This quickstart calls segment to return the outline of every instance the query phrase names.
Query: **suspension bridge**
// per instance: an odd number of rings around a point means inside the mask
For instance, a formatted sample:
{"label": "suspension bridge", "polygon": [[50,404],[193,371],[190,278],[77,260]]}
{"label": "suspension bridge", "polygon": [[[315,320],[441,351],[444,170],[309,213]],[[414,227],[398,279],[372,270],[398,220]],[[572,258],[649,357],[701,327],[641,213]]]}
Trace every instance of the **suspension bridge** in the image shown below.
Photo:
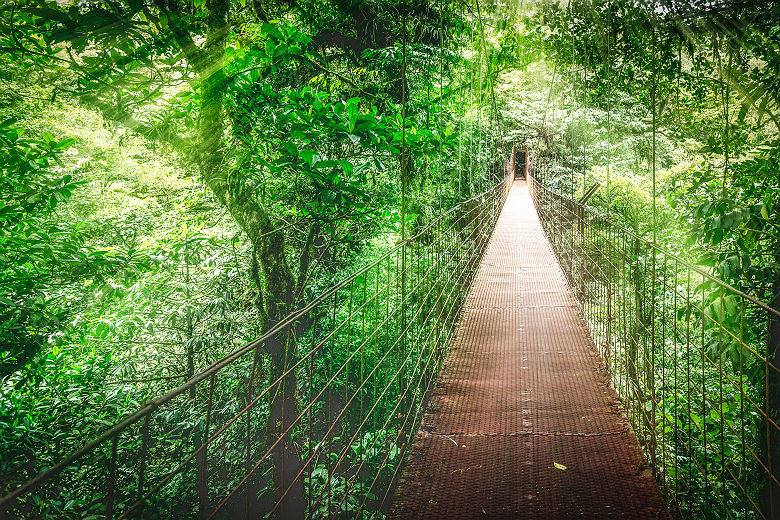
{"label": "suspension bridge", "polygon": [[[778,430],[765,400],[747,387],[743,375],[748,365],[774,371],[757,338],[743,334],[742,318],[774,320],[777,312],[590,210],[583,203],[554,192],[535,179],[514,180],[512,160],[507,175],[492,188],[457,205],[275,325],[267,333],[216,362],[179,387],[153,399],[77,451],[19,485],[0,501],[2,518],[425,518],[702,518],[714,510],[723,518],[777,518],[777,504],[761,499],[760,484],[776,485],[780,469],[760,448]],[[739,346],[738,365],[724,366],[724,344]],[[282,346],[287,354],[282,367],[271,367],[268,352]],[[706,300],[697,287],[707,284],[720,294],[720,303]],[[728,408],[741,408],[741,423],[728,419]],[[758,416],[763,431],[745,419]]]}
{"label": "suspension bridge", "polygon": [[668,518],[664,501],[620,406],[563,274],[544,235],[525,181],[514,182],[463,308],[464,312],[415,442],[395,501],[394,518],[571,518]]}

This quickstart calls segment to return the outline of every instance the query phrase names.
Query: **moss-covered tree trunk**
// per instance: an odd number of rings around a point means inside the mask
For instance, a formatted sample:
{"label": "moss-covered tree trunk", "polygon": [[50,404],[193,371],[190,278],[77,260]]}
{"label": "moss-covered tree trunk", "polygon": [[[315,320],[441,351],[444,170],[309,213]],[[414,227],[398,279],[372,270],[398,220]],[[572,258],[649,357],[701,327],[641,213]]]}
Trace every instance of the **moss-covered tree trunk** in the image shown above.
{"label": "moss-covered tree trunk", "polygon": [[[764,416],[761,434],[764,457],[764,463],[776,478],[780,479],[780,434],[775,426],[770,423],[769,418],[776,425],[780,424],[780,317],[773,313],[769,313],[768,324],[767,361],[769,365],[766,370],[766,407],[768,418]],[[770,475],[765,477],[761,500],[763,513],[766,518],[780,518],[780,487]],[[780,273],[776,273],[772,286],[772,299],[770,306],[774,309],[780,309]],[[775,260],[780,266],[780,243],[775,248]]]}
{"label": "moss-covered tree trunk", "polygon": [[[224,81],[223,62],[228,29],[229,0],[208,0],[208,31],[202,54],[196,56],[193,65],[200,77],[201,99],[197,156],[202,177],[214,194],[227,209],[251,241],[263,274],[264,285],[256,288],[263,296],[265,315],[262,320],[272,326],[286,316],[292,309],[295,297],[295,278],[286,256],[285,238],[282,232],[274,229],[274,223],[263,207],[255,200],[252,194],[229,184],[223,146],[224,124]],[[274,473],[275,502],[283,501],[277,510],[279,518],[302,518],[304,513],[304,501],[302,481],[296,478],[302,467],[301,460],[288,431],[298,415],[296,374],[293,370],[282,378],[283,373],[295,362],[296,346],[294,335],[288,331],[279,334],[264,346],[271,360],[269,376],[271,382],[283,378],[269,393],[269,416],[267,424],[267,442],[272,454]],[[255,497],[258,490],[249,485],[243,492]]]}

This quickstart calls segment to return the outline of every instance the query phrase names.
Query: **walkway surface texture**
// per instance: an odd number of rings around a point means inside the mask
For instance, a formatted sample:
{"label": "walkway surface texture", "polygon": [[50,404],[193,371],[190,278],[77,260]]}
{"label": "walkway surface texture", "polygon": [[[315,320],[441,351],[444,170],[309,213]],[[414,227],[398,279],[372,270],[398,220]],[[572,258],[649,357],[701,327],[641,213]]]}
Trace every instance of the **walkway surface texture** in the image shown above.
{"label": "walkway surface texture", "polygon": [[439,519],[520,518],[524,519],[613,518],[649,519],[670,518],[635,436],[621,412],[615,392],[608,386],[608,378],[556,259],[544,235],[525,182],[516,181],[510,193],[467,300],[466,307],[414,445],[394,500],[391,517],[399,519]]}

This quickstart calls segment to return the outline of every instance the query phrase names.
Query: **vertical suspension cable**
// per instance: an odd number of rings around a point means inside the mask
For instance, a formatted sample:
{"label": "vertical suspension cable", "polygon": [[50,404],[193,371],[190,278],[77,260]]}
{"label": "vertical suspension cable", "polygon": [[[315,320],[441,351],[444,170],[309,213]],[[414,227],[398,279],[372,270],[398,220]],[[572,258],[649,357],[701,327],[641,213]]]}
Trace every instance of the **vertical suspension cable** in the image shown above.
{"label": "vertical suspension cable", "polygon": [[[474,62],[474,66],[475,70],[474,77],[475,82],[474,103],[476,110],[476,116],[473,122],[475,130],[475,136],[474,165],[471,171],[472,180],[471,185],[473,189],[475,182],[479,182],[480,156],[482,144],[482,135],[483,131],[482,124],[481,101],[482,95],[482,48],[483,42],[480,33],[477,37],[476,42],[478,57]],[[468,192],[470,197],[471,191]]]}
{"label": "vertical suspension cable", "polygon": [[406,238],[405,230],[406,216],[406,195],[408,179],[407,170],[406,129],[407,82],[406,79],[407,55],[407,22],[406,1],[402,5],[403,10],[402,17],[402,69],[401,74],[402,104],[401,115],[402,119],[401,124],[402,137],[401,150],[401,213],[402,217],[401,228],[402,241]]}
{"label": "vertical suspension cable", "polygon": [[438,121],[439,147],[439,154],[437,178],[435,182],[436,186],[436,196],[438,209],[440,215],[442,210],[441,184],[443,169],[444,154],[443,153],[443,142],[444,138],[443,131],[444,104],[443,87],[444,58],[443,53],[444,42],[443,25],[443,18],[444,0],[439,0],[439,94],[437,115]]}
{"label": "vertical suspension cable", "polygon": [[[578,152],[579,156],[577,160],[573,162],[572,168],[577,170],[577,162],[581,164],[582,190],[583,194],[585,194],[587,190],[587,183],[583,160],[585,152],[584,148],[585,144],[584,137],[582,134],[582,130],[580,129]],[[581,122],[586,105],[584,74],[582,78],[580,73],[585,71],[584,65],[580,65],[577,74],[577,81],[580,85],[582,90],[580,99],[579,100],[579,118]],[[580,42],[583,52],[586,52],[587,38]],[[576,23],[575,12],[573,9],[572,19],[574,24]],[[580,95],[575,90],[574,95],[575,98]],[[575,5],[573,1],[571,5]],[[576,53],[576,48],[574,52]],[[577,85],[575,85],[576,90]]]}
{"label": "vertical suspension cable", "polygon": [[[612,26],[612,17],[609,13],[605,22],[606,44],[606,88],[605,88],[607,111],[606,117],[607,149],[606,171],[607,187],[607,207],[611,207],[611,199],[610,186],[612,163],[612,142],[611,99],[613,89],[612,80],[612,73],[611,50],[612,40],[611,36]],[[606,292],[607,302],[607,306],[605,342],[605,361],[607,365],[607,370],[610,371],[610,346],[612,342],[613,298],[613,289],[612,282],[608,282]]]}
{"label": "vertical suspension cable", "polygon": [[[656,109],[657,83],[657,67],[656,44],[656,25],[655,0],[651,4],[652,8],[651,21],[652,47],[651,51],[652,55],[652,80],[651,84],[652,126],[652,199],[653,216],[652,218],[653,228],[653,242],[657,243],[657,215],[656,192]],[[655,248],[653,248],[653,253],[655,256]]]}
{"label": "vertical suspension cable", "polygon": [[[729,165],[730,159],[729,155],[730,113],[730,86],[728,81],[723,81],[724,97],[724,107],[723,111],[724,119],[724,137],[723,141],[724,147],[724,162],[722,184],[722,188],[723,198],[726,199],[727,195],[727,188]],[[733,55],[727,44],[726,49],[728,53],[728,65],[727,78],[732,77]]]}
{"label": "vertical suspension cable", "polygon": [[[590,55],[589,42],[587,36],[583,41],[584,62],[583,65],[583,98],[582,102],[583,118],[582,132],[583,136],[582,143],[582,170],[583,178],[586,178],[588,168],[587,159],[588,153],[587,148],[587,144],[584,138],[585,134],[585,129],[587,122],[587,110],[589,106],[588,87],[588,76],[590,60]],[[609,206],[607,206],[607,216],[609,216]],[[583,19],[587,23],[587,17]]]}
{"label": "vertical suspension cable", "polygon": [[490,128],[489,127],[489,118],[485,117],[482,103],[486,96],[485,87],[489,88],[489,79],[487,75],[487,69],[490,63],[486,61],[486,40],[479,1],[480,0],[476,0],[477,14],[478,22],[480,30],[480,41],[479,78],[478,117],[480,136],[480,146],[477,157],[477,166],[479,173],[478,178],[482,181],[479,192],[485,187],[486,169],[488,158],[488,144]]}
{"label": "vertical suspension cable", "polygon": [[[473,170],[474,144],[474,134],[475,127],[473,117],[470,117],[469,150],[469,164],[465,178],[466,190],[463,197],[468,199],[470,192],[470,180]],[[469,67],[469,100],[467,114],[469,116],[474,104],[474,65],[475,61],[473,56],[474,50],[474,35],[473,29],[469,31],[470,39],[470,49],[471,53]]]}
{"label": "vertical suspension cable", "polygon": [[[463,144],[464,122],[463,91],[463,68],[462,51],[459,61],[459,75],[461,83],[458,89],[458,111],[460,117],[458,123],[459,130],[458,135],[458,155],[457,184],[458,191],[456,199],[461,200],[462,196],[462,183],[463,171],[462,152]],[[462,1],[460,5],[458,24],[458,42],[461,47],[463,44],[463,19],[464,15]]]}
{"label": "vertical suspension cable", "polygon": [[571,35],[571,41],[570,78],[572,93],[570,113],[569,131],[570,147],[570,170],[569,174],[570,180],[570,196],[575,197],[575,180],[576,166],[574,137],[575,121],[575,105],[576,95],[573,94],[576,90],[575,49],[575,26],[573,6],[571,3],[569,9],[572,30]]}
{"label": "vertical suspension cable", "polygon": [[[474,75],[476,80],[478,81],[475,96],[477,114],[474,123],[476,130],[476,150],[473,152],[475,156],[474,166],[471,173],[477,172],[476,178],[479,183],[479,191],[484,185],[484,172],[482,162],[486,148],[487,130],[483,120],[482,100],[484,96],[483,88],[485,79],[484,72],[485,65],[483,61],[485,44],[486,40],[483,25],[479,0],[475,0],[476,16],[476,23],[479,29],[477,44],[478,60],[474,60],[474,65],[479,68]],[[473,179],[470,186],[474,184]],[[469,197],[472,192],[470,188]]]}
{"label": "vertical suspension cable", "polygon": [[[408,92],[408,88],[406,75],[407,71],[407,2],[404,0],[402,6],[403,10],[402,19],[402,71],[401,75],[402,97],[402,129],[401,166],[402,185],[401,190],[401,236],[403,244],[401,250],[401,303],[406,300],[407,265],[406,257],[407,251],[406,242],[406,229],[408,174],[409,155],[406,148],[406,115]],[[406,351],[406,335],[402,334],[400,338],[400,354],[402,360]],[[399,392],[404,392],[406,374],[403,368],[399,377]],[[406,329],[406,306],[404,305],[401,314],[401,331]]]}
{"label": "vertical suspension cable", "polygon": [[611,203],[611,187],[610,183],[611,179],[612,153],[611,106],[612,83],[611,70],[611,16],[607,16],[606,29],[606,81],[607,85],[605,90],[607,98],[607,118],[606,122],[607,128],[607,157],[606,180],[607,214],[609,214]]}
{"label": "vertical suspension cable", "polygon": [[482,117],[483,77],[483,58],[484,36],[481,30],[481,17],[479,7],[479,0],[476,0],[475,3],[477,11],[477,23],[480,24],[480,31],[478,40],[479,58],[475,64],[479,67],[475,78],[478,80],[476,92],[476,103],[477,113],[476,121],[477,147],[475,155],[476,169],[477,174],[476,179],[482,180],[481,163],[482,152],[484,145],[484,129]]}
{"label": "vertical suspension cable", "polygon": [[[652,43],[652,80],[651,93],[652,115],[652,195],[653,229],[652,266],[652,281],[657,280],[657,251],[655,245],[657,241],[657,207],[656,174],[656,126],[657,68],[657,23],[655,5],[655,0],[651,2],[652,11],[651,15]],[[655,383],[656,351],[656,310],[657,284],[653,282],[651,290],[650,321],[651,329],[651,361],[651,369],[650,373],[653,379],[650,385],[651,401],[651,434],[652,442],[650,454],[654,473],[659,471],[658,464],[656,459],[657,445],[656,431],[653,425],[657,416],[657,401]]]}

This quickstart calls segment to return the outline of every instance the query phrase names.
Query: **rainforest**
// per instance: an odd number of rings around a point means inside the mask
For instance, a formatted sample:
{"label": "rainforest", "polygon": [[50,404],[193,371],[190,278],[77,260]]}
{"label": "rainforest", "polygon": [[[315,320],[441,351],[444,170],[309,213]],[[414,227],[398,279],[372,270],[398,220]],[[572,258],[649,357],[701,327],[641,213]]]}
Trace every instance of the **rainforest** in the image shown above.
{"label": "rainforest", "polygon": [[[431,425],[428,414],[441,408],[442,384],[483,384],[448,372],[466,333],[469,309],[514,190],[527,190],[551,252],[624,422],[670,518],[780,519],[780,2],[717,0],[0,0],[0,519],[400,518],[416,450],[430,436],[460,444]],[[520,293],[547,290],[527,282],[528,269],[514,269]],[[473,518],[501,518],[487,497]],[[483,465],[497,473],[501,450],[495,443]],[[572,465],[550,460],[550,470],[574,476]],[[533,337],[554,335],[557,324],[549,324]],[[520,381],[529,374],[519,369],[505,377]],[[517,441],[536,431],[505,432]]]}

